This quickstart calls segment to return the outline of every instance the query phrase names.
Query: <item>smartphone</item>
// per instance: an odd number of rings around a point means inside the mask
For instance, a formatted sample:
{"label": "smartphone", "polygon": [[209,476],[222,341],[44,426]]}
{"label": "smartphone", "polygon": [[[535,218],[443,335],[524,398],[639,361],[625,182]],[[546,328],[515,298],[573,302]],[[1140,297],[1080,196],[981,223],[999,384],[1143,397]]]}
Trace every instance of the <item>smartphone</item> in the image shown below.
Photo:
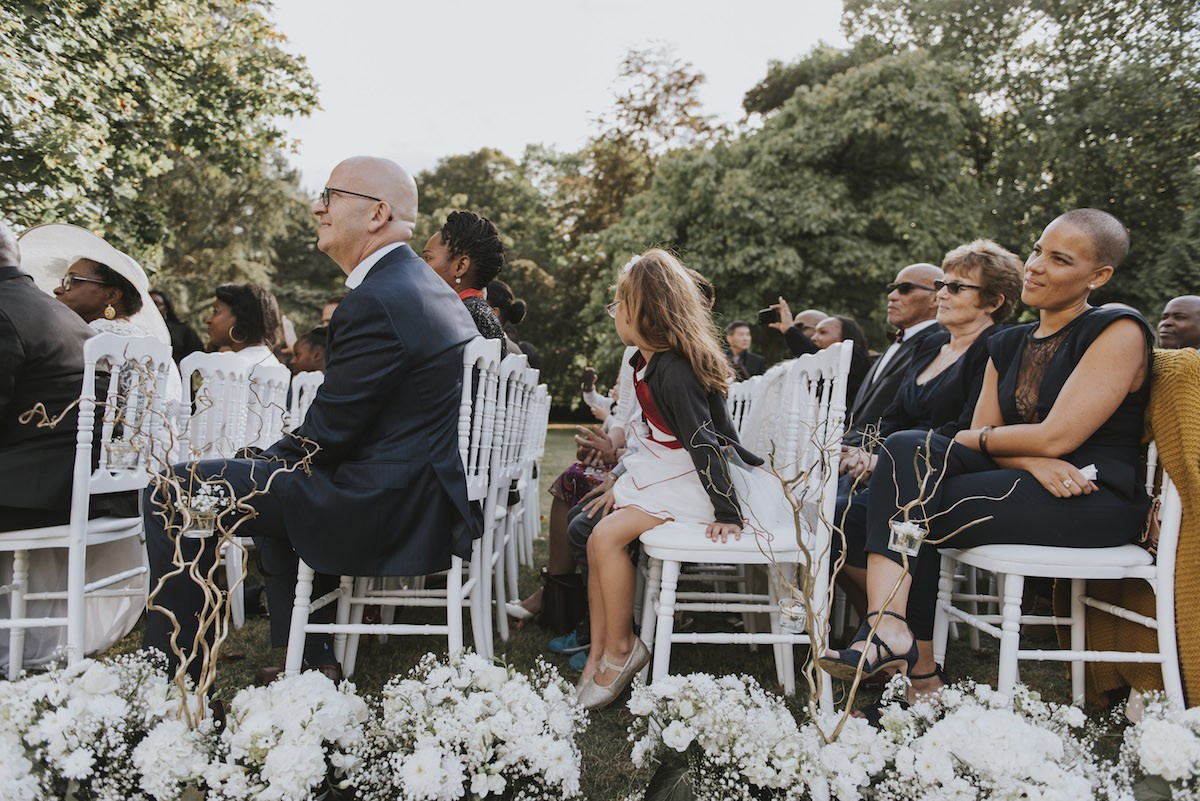
{"label": "smartphone", "polygon": [[758,322],[763,325],[780,322],[780,313],[778,309],[766,308],[758,311]]}
{"label": "smartphone", "polygon": [[594,389],[596,377],[596,373],[594,369],[590,367],[585,369],[581,383],[581,387],[586,391],[590,391]]}

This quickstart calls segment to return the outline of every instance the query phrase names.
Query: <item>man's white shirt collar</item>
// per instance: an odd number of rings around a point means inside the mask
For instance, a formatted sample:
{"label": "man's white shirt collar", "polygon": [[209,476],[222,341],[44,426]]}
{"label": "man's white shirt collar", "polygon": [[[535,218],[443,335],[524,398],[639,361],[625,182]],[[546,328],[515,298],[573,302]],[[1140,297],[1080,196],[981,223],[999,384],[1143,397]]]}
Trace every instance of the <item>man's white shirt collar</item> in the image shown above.
{"label": "man's white shirt collar", "polygon": [[915,324],[904,329],[904,340],[906,341],[914,335],[924,329],[937,323],[936,319],[930,319]]}
{"label": "man's white shirt collar", "polygon": [[384,256],[405,244],[404,242],[396,242],[382,247],[375,251],[358,264],[345,279],[345,285],[350,289],[355,289],[363,282],[371,270]]}

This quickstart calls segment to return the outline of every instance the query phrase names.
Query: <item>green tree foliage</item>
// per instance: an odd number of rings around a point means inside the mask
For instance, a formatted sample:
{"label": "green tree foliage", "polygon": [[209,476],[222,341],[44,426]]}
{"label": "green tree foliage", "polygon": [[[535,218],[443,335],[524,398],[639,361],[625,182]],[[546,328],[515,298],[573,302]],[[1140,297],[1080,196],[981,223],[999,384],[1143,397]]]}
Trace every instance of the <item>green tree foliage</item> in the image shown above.
{"label": "green tree foliage", "polygon": [[202,160],[179,156],[172,171],[145,181],[146,203],[164,210],[167,236],[161,243],[160,272],[153,282],[172,293],[179,311],[185,309],[192,323],[199,324],[206,317],[213,290],[220,283],[254,281],[273,289],[284,313],[292,319],[300,332],[318,323],[321,304],[341,286],[341,272],[328,257],[316,250],[316,221],[311,212],[312,200],[300,192],[298,175],[277,152],[263,163],[231,175]]}
{"label": "green tree foliage", "polygon": [[182,0],[41,0],[0,4],[0,206],[20,226],[65,219],[106,233],[118,245],[144,258],[155,255],[157,244],[168,235],[168,212],[145,192],[146,182],[168,173],[181,157],[198,158],[230,175],[253,169],[284,141],[280,118],[316,107],[316,87],[301,58],[285,52],[283,39],[266,18],[271,4],[265,0],[209,0],[199,3]]}
{"label": "green tree foliage", "polygon": [[[985,200],[973,172],[975,143],[982,120],[977,106],[964,92],[965,74],[916,52],[879,59],[834,75],[827,83],[801,88],[758,131],[713,148],[677,152],[662,160],[650,190],[629,202],[625,219],[603,235],[610,253],[636,252],[655,242],[678,250],[686,262],[708,276],[717,287],[717,308],[723,319],[746,318],[781,294],[793,301],[879,323],[883,316],[883,286],[904,263],[939,260],[947,249],[977,236]],[[754,332],[767,351],[780,349],[779,336],[764,329]]]}
{"label": "green tree foliage", "polygon": [[1065,209],[1077,206],[1103,207],[1123,219],[1132,230],[1133,248],[1130,258],[1099,300],[1124,300],[1154,315],[1168,296],[1196,290],[1194,239],[1200,182],[1200,4],[1178,0],[1114,0],[1100,4],[1083,0],[1020,0],[1003,4],[976,0],[847,0],[844,22],[848,36],[863,46],[899,51],[917,47],[968,70],[970,91],[987,111],[980,179],[991,195],[991,234],[1012,247],[1027,248],[1045,223]]}

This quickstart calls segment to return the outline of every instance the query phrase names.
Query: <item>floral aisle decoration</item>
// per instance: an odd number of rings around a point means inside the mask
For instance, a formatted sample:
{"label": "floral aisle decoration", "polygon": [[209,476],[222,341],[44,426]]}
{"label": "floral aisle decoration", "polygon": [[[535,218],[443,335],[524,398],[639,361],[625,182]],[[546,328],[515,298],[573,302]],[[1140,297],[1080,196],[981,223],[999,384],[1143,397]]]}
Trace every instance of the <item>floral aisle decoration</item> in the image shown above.
{"label": "floral aisle decoration", "polygon": [[[1045,702],[1023,687],[1008,696],[974,683],[950,686],[909,706],[901,702],[907,686],[903,679],[894,680],[889,689],[879,730],[859,718],[847,718],[836,741],[823,736],[835,718],[797,722],[783,700],[764,691],[749,677],[671,676],[651,686],[636,686],[628,706],[636,719],[630,729],[633,763],[640,768],[659,762],[659,768],[640,798],[651,801],[662,799],[828,801],[865,801],[1035,799],[1132,801],[1125,770],[1096,756],[1082,710]],[[1193,756],[1200,758],[1200,743],[1194,739]],[[1177,777],[1183,760],[1172,757]],[[1126,744],[1132,754],[1139,746]]]}
{"label": "floral aisle decoration", "polygon": [[345,777],[356,761],[351,751],[364,740],[369,707],[355,692],[354,684],[345,681],[338,686],[320,672],[303,672],[296,676],[284,677],[266,686],[246,688],[237,693],[215,745],[215,755],[204,775],[210,801],[299,801],[317,796],[330,787],[346,785]]}
{"label": "floral aisle decoration", "polygon": [[1171,706],[1161,693],[1146,695],[1142,719],[1125,730],[1121,752],[1121,776],[1128,784],[1130,796],[1140,801],[1194,801],[1200,798],[1200,707],[1183,710]]}
{"label": "floral aisle decoration", "polygon": [[173,717],[180,701],[175,686],[165,676],[165,665],[139,655],[128,655],[104,663],[86,658],[70,666],[0,684],[0,796],[15,801],[47,801],[55,799],[93,799],[97,801],[145,801],[148,797],[140,786],[136,755],[140,744],[153,728]]}
{"label": "floral aisle decoration", "polygon": [[886,764],[888,742],[862,719],[848,720],[837,742],[827,745],[820,731],[812,722],[801,726],[781,698],[765,692],[752,677],[692,674],[684,676],[668,676],[650,685],[636,684],[628,705],[635,718],[630,730],[633,763],[640,768],[659,763],[659,767],[641,799],[687,798],[680,788],[690,787],[693,799],[774,799],[800,801],[805,799],[858,798],[860,790]]}
{"label": "floral aisle decoration", "polygon": [[578,797],[581,755],[574,737],[587,726],[586,712],[574,703],[572,690],[552,667],[540,661],[530,676],[467,651],[440,658],[428,654],[406,677],[393,679],[384,689],[382,698],[375,704],[367,737],[351,750],[354,760],[347,783],[359,801],[416,801],[450,799],[557,799]]}

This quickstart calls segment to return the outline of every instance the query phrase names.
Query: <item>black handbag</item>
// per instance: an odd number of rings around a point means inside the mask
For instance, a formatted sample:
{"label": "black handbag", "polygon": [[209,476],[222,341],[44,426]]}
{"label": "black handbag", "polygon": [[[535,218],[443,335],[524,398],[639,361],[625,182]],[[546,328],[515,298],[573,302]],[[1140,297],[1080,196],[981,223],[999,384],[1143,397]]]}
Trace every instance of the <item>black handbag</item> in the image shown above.
{"label": "black handbag", "polygon": [[587,597],[586,588],[581,575],[577,573],[563,574],[550,574],[544,568],[541,572],[543,587],[541,618],[541,625],[555,635],[563,635],[573,630],[587,612]]}

